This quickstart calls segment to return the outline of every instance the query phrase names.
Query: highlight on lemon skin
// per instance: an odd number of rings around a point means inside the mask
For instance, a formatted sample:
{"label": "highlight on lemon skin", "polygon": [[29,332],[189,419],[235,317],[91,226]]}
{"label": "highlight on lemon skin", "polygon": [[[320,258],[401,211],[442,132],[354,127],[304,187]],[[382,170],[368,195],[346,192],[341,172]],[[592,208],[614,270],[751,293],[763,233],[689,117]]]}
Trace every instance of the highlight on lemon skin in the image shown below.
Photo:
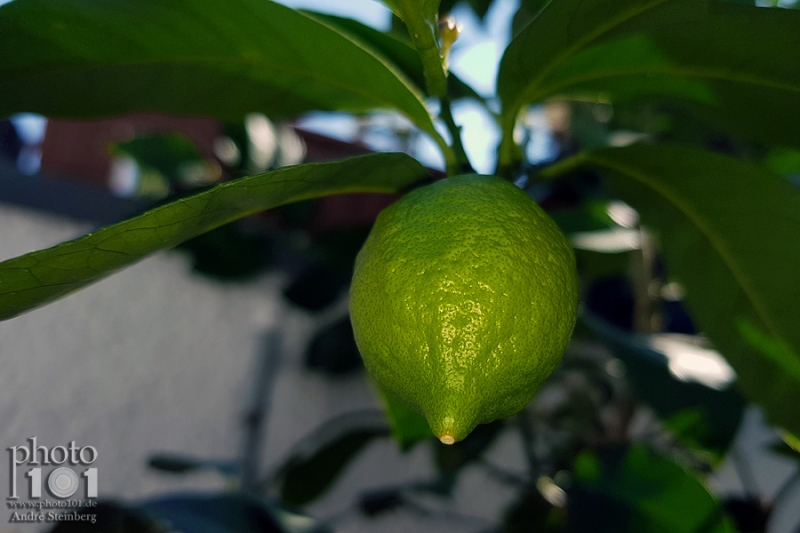
{"label": "highlight on lemon skin", "polygon": [[447,445],[464,439],[479,424],[517,414],[531,399],[558,364],[574,327],[578,303],[578,280],[571,246],[552,220],[526,193],[506,180],[491,176],[466,175],[448,178],[412,191],[381,213],[356,260],[351,292],[350,309],[355,338],[367,369],[380,386],[395,393],[404,403],[425,414],[434,435]]}

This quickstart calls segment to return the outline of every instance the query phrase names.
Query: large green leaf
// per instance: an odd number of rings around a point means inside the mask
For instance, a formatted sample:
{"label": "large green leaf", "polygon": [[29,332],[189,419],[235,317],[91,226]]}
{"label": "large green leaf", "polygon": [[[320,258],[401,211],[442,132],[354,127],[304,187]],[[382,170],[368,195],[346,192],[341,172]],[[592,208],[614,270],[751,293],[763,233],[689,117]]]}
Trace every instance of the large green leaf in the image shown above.
{"label": "large green leaf", "polygon": [[[348,33],[365,44],[371,47],[393,63],[413,82],[419,87],[424,89],[426,85],[422,60],[412,46],[390,34],[385,33],[352,19],[313,12],[309,12],[310,15],[334,26],[341,31]],[[473,89],[450,72],[447,78],[448,90],[448,96],[453,100],[461,98],[472,98],[483,102],[482,97]]]}
{"label": "large green leaf", "polygon": [[7,319],[79,289],[143,258],[151,253],[173,247],[182,242],[239,218],[284,204],[338,193],[359,192],[395,192],[428,174],[418,162],[406,155],[385,153],[357,157],[330,163],[300,165],[225,183],[204,192],[166,204],[134,218],[105,228],[75,240],[0,263],[0,320]]}
{"label": "large green leaf", "polygon": [[503,104],[503,139],[501,163],[510,164],[519,156],[514,152],[512,134],[517,115],[526,105],[556,96],[597,101],[619,101],[645,95],[656,95],[689,99],[723,123],[745,134],[765,141],[797,146],[800,142],[800,106],[795,105],[800,94],[800,48],[796,46],[800,11],[769,9],[703,0],[560,0],[551,2],[510,44],[502,60],[498,78],[498,92]]}
{"label": "large green leaf", "polygon": [[89,117],[143,110],[238,119],[248,112],[261,111],[272,117],[291,117],[310,110],[366,111],[376,108],[398,109],[429,134],[436,135],[421,93],[390,63],[344,33],[309,16],[269,0],[58,0],[16,0],[0,8],[0,116],[28,110],[50,116]]}
{"label": "large green leaf", "polygon": [[574,481],[569,493],[569,519],[573,530],[600,533],[733,533],[735,528],[721,506],[697,478],[668,458],[657,454],[641,445],[634,445],[627,449],[606,449],[595,452],[585,451],[578,456],[574,465]]}
{"label": "large green leaf", "polygon": [[669,274],[685,286],[687,305],[692,316],[738,373],[737,383],[746,396],[764,406],[771,421],[797,434],[800,430],[800,385],[784,371],[788,364],[755,349],[741,333],[739,325],[744,321],[793,351],[781,352],[784,359],[800,352],[800,329],[796,326],[800,308],[798,277],[800,268],[800,190],[761,167],[727,157],[684,147],[636,145],[624,148],[605,149],[580,155],[550,168],[544,173],[553,175],[576,164],[599,167],[622,198],[638,210],[644,224],[655,230],[659,237]]}

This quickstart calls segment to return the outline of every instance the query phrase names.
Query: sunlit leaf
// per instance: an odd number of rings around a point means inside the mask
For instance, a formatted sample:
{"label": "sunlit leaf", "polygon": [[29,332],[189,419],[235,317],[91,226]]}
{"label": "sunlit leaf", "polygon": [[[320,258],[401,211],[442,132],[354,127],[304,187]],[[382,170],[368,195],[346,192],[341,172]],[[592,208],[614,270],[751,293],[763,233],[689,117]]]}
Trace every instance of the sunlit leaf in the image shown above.
{"label": "sunlit leaf", "polygon": [[61,117],[93,117],[142,110],[217,117],[236,121],[248,113],[260,111],[273,118],[292,117],[311,110],[367,111],[377,108],[400,110],[422,129],[435,135],[422,95],[396,68],[345,34],[309,16],[269,0],[169,0],[112,0],[101,2],[89,0],[16,0],[0,8],[0,116],[26,111]]}
{"label": "sunlit leaf", "polygon": [[232,221],[260,211],[301,200],[345,192],[394,192],[427,175],[425,168],[407,155],[383,153],[358,157],[330,163],[300,165],[225,183],[207,191],[166,204],[134,218],[105,228],[75,240],[0,263],[0,319],[7,319],[81,288],[139,260],[154,252],[170,248],[182,242]]}
{"label": "sunlit leaf", "polygon": [[[621,197],[640,212],[644,225],[656,231],[670,277],[680,282],[686,289],[685,302],[695,322],[736,370],[738,385],[748,398],[763,405],[771,422],[796,433],[800,432],[800,386],[786,370],[788,364],[795,363],[800,349],[800,330],[795,319],[800,315],[800,301],[797,290],[797,274],[800,268],[800,190],[763,168],[723,156],[683,147],[638,145],[624,148],[601,150],[580,155],[562,167],[582,164],[598,167]],[[743,320],[790,350],[780,354],[790,362],[780,363],[752,346],[740,333],[738,325]],[[546,174],[559,172],[556,164]]]}
{"label": "sunlit leaf", "polygon": [[622,0],[611,2],[604,0],[560,0],[551,2],[512,42],[504,54],[498,77],[498,92],[503,104],[504,138],[500,160],[508,163],[514,159],[512,133],[518,113],[528,104],[556,97],[612,102],[648,95],[683,98],[692,101],[705,111],[712,111],[716,120],[742,134],[765,141],[800,146],[800,108],[796,104],[800,91],[800,49],[796,45],[800,16],[797,11],[760,8],[699,0]]}

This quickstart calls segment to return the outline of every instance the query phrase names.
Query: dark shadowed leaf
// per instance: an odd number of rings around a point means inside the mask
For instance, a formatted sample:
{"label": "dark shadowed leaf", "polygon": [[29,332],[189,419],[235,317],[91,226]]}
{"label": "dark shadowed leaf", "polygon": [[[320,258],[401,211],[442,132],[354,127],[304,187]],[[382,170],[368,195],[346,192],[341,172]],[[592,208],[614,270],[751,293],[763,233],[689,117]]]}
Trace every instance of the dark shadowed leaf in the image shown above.
{"label": "dark shadowed leaf", "polygon": [[800,108],[795,103],[800,93],[800,47],[796,47],[797,29],[800,25],[800,11],[769,9],[698,0],[621,0],[613,2],[602,0],[560,0],[551,2],[511,43],[504,55],[498,77],[498,91],[503,103],[503,160],[510,161],[514,158],[511,133],[519,111],[528,104],[556,97],[612,102],[648,95],[683,98],[699,104],[704,111],[712,111],[717,120],[745,135],[767,141],[797,146],[800,142]]}
{"label": "dark shadowed leaf", "polygon": [[[785,352],[779,354],[793,363],[800,348],[800,331],[795,320],[800,314],[800,300],[796,289],[800,257],[800,190],[763,168],[726,157],[683,147],[638,145],[625,148],[600,150],[577,156],[568,166],[576,163],[599,167],[622,198],[639,211],[644,224],[657,232],[669,274],[685,287],[687,306],[695,322],[736,370],[738,385],[748,398],[763,405],[771,422],[800,433],[800,386],[785,370],[788,363],[782,363],[754,348],[741,334],[738,325],[744,320],[768,337],[791,349],[795,355]],[[544,173],[557,173],[557,165]]]}
{"label": "dark shadowed leaf", "polygon": [[7,319],[81,288],[141,259],[154,252],[171,248],[184,241],[245,216],[291,202],[344,192],[395,192],[428,174],[418,162],[406,155],[384,153],[358,157],[330,163],[300,165],[225,183],[207,191],[166,204],[144,214],[52,248],[32,253],[0,263],[0,319]]}
{"label": "dark shadowed leaf", "polygon": [[305,505],[322,495],[355,457],[362,450],[375,439],[389,435],[389,428],[381,421],[372,416],[351,416],[339,422],[335,419],[323,425],[301,444],[300,449],[281,467],[278,477],[282,480],[281,489],[281,499],[285,504],[295,506]]}
{"label": "dark shadowed leaf", "polygon": [[284,289],[283,294],[290,302],[308,311],[314,312],[321,311],[334,303],[348,283],[349,279],[344,279],[330,268],[325,265],[313,265],[293,278],[289,285]]}
{"label": "dark shadowed leaf", "polygon": [[574,464],[574,483],[569,493],[568,506],[571,530],[598,533],[734,533],[735,529],[722,508],[699,480],[672,461],[640,445],[634,445],[627,449],[611,449],[594,452],[587,451],[579,455]]}
{"label": "dark shadowed leaf", "polygon": [[0,16],[0,116],[26,111],[61,117],[92,117],[142,110],[208,116],[236,120],[251,112],[262,112],[273,118],[290,117],[312,110],[366,111],[377,108],[398,109],[425,131],[436,134],[420,92],[390,64],[336,29],[290,8],[268,0],[170,0],[113,0],[102,2],[87,0],[19,0],[0,7]]}
{"label": "dark shadowed leaf", "polygon": [[466,466],[480,459],[506,426],[505,420],[496,420],[490,423],[480,425],[463,440],[451,445],[446,445],[434,440],[435,452],[435,461],[441,477],[447,484],[452,485],[460,471]]}
{"label": "dark shadowed leaf", "polygon": [[362,360],[356,344],[349,316],[346,316],[328,325],[316,332],[306,351],[305,358],[305,363],[307,367],[332,377],[350,374],[363,368]]}

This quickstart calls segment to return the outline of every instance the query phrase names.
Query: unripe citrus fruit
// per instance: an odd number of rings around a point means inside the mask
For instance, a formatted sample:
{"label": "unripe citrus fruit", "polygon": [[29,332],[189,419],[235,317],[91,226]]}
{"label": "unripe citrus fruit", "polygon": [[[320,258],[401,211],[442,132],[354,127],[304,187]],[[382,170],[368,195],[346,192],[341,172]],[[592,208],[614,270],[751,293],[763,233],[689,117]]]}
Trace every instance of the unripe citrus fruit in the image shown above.
{"label": "unripe citrus fruit", "polygon": [[434,434],[448,445],[464,438],[476,425],[515,414],[528,403],[559,362],[574,327],[578,301],[578,285],[573,251],[555,224],[525,192],[503,179],[487,176],[471,175],[452,177],[415,190],[382,211],[356,260],[351,293],[350,312],[356,340],[367,369],[382,388],[425,415]]}

